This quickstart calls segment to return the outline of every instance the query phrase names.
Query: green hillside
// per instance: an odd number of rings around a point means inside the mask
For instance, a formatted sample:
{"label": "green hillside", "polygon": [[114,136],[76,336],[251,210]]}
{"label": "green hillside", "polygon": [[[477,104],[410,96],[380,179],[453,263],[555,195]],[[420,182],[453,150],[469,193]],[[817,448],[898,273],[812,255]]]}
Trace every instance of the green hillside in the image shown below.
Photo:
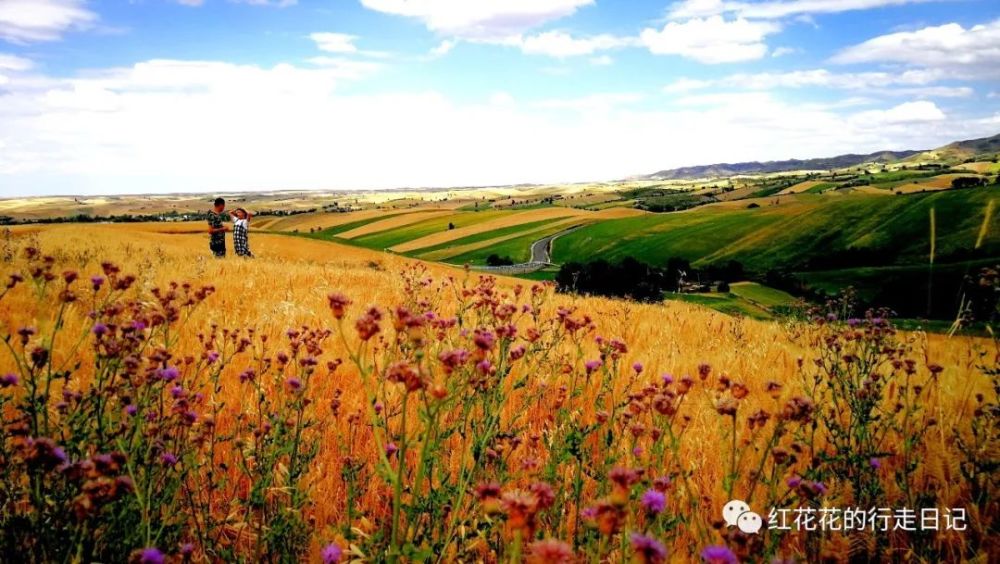
{"label": "green hillside", "polygon": [[[671,257],[686,258],[699,267],[731,260],[741,261],[749,271],[760,272],[776,268],[787,270],[816,270],[822,262],[844,254],[845,267],[859,260],[873,264],[919,264],[927,262],[930,248],[930,210],[935,209],[937,230],[936,253],[939,258],[966,252],[975,246],[990,202],[1000,199],[1000,189],[992,187],[897,196],[864,195],[836,196],[801,194],[779,205],[766,205],[753,209],[738,209],[716,205],[699,208],[685,212],[610,220],[587,226],[557,240],[553,245],[555,262],[584,261],[599,257],[614,261],[630,256],[653,265],[663,265]],[[988,256],[1000,256],[1000,214],[991,214],[980,253]]]}

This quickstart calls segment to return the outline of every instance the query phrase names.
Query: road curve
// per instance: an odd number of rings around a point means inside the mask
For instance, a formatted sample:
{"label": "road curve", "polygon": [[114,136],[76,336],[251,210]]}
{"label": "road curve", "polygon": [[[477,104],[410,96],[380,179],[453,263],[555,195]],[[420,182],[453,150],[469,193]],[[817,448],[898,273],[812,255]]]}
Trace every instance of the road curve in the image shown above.
{"label": "road curve", "polygon": [[552,242],[559,237],[582,227],[584,225],[575,225],[575,226],[547,236],[535,241],[531,245],[531,258],[529,262],[503,266],[479,266],[473,267],[478,270],[516,274],[532,272],[539,270],[551,265],[551,250]]}

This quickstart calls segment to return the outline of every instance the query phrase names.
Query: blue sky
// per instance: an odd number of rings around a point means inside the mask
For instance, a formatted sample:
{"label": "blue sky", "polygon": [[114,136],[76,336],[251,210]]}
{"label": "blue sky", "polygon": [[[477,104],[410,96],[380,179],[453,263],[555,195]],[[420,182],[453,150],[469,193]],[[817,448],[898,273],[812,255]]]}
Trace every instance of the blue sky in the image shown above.
{"label": "blue sky", "polygon": [[1000,3],[988,0],[198,0],[1,0],[0,5],[0,195],[449,186],[615,179],[670,167],[726,161],[802,158],[886,149],[929,148],[954,140],[1000,133]]}

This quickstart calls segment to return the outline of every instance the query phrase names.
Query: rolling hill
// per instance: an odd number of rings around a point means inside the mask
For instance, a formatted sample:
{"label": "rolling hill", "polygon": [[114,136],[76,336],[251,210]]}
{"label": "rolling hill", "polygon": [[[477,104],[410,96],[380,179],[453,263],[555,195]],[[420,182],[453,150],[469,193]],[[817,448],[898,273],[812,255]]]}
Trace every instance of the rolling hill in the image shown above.
{"label": "rolling hill", "polygon": [[954,163],[981,155],[1000,152],[1000,134],[990,137],[956,142],[931,150],[882,151],[866,154],[847,154],[825,158],[779,160],[781,161],[724,163],[684,167],[664,170],[638,178],[645,180],[670,180],[704,178],[714,178],[753,174],[765,174],[811,170],[827,170],[845,168],[873,162],[889,163],[901,160],[918,161],[938,160]]}

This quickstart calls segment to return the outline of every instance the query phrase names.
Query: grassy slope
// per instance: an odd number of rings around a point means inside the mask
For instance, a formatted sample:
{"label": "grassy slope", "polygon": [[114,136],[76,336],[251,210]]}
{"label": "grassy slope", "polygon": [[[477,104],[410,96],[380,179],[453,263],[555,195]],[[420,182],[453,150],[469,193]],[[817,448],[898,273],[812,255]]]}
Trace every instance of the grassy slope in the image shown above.
{"label": "grassy slope", "polygon": [[462,212],[434,217],[396,228],[360,236],[353,239],[352,243],[365,247],[375,249],[384,249],[437,232],[449,230],[449,223],[453,223],[456,228],[474,224],[496,218],[512,212],[488,211]]}
{"label": "grassy slope", "polygon": [[558,218],[552,218],[526,223],[518,224],[486,232],[479,233],[456,239],[451,240],[444,243],[418,249],[417,250],[405,253],[409,256],[422,256],[428,253],[439,251],[446,249],[484,241],[517,233],[524,231],[530,231],[542,226],[556,221],[565,219],[563,216]]}
{"label": "grassy slope", "polygon": [[751,282],[741,282],[732,284],[730,288],[731,293],[737,296],[767,308],[790,305],[797,301],[795,297],[788,293],[774,288]]}
{"label": "grassy slope", "polygon": [[398,215],[404,215],[399,213],[394,213],[390,214],[370,216],[362,219],[338,225],[313,233],[301,233],[308,237],[326,240],[331,240],[338,235],[362,226],[394,217]]}
{"label": "grassy slope", "polygon": [[530,246],[534,241],[569,228],[571,224],[563,223],[542,229],[537,229],[523,236],[507,240],[499,244],[469,252],[449,258],[447,262],[454,264],[468,264],[479,265],[484,264],[487,257],[492,254],[509,257],[516,263],[527,262],[530,258]]}
{"label": "grassy slope", "polygon": [[[989,188],[887,197],[858,194],[831,200],[820,195],[798,195],[785,204],[754,209],[723,209],[719,206],[709,206],[691,211],[612,220],[590,225],[557,240],[554,246],[554,259],[559,262],[588,260],[596,256],[612,260],[619,260],[630,255],[652,264],[664,264],[669,257],[683,257],[701,265],[733,259],[741,261],[749,269],[757,272],[777,267],[795,268],[804,264],[809,257],[854,247],[881,250],[896,264],[917,263],[925,261],[929,247],[929,210],[936,209],[938,256],[974,245],[989,201],[1000,199],[1000,190]],[[1000,218],[994,213],[983,246],[988,253],[1000,256]]]}

